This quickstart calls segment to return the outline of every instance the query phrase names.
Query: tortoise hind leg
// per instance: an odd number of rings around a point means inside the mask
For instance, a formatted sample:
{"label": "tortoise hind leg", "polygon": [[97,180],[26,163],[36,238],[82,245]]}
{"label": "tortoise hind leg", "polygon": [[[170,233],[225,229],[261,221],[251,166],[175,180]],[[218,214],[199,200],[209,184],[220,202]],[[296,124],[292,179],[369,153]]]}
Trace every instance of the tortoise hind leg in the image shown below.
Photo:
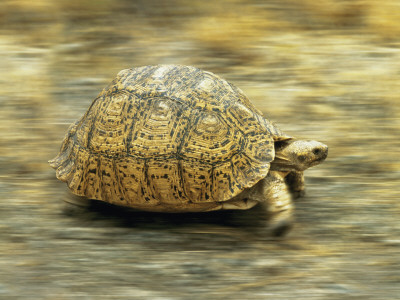
{"label": "tortoise hind leg", "polygon": [[63,213],[69,215],[74,215],[83,213],[87,211],[87,210],[91,205],[92,201],[86,197],[80,196],[74,194],[68,190],[64,195],[62,199],[64,203],[63,207],[62,208]]}
{"label": "tortoise hind leg", "polygon": [[66,203],[74,205],[81,207],[86,208],[90,206],[91,200],[83,196],[79,196],[74,194],[70,192],[68,192],[64,197],[63,199]]}

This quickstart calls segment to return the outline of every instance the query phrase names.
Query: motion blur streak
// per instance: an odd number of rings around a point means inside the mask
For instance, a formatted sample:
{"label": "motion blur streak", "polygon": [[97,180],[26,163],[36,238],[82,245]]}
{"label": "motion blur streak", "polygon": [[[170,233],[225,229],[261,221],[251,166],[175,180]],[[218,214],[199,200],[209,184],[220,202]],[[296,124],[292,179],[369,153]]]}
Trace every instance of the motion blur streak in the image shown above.
{"label": "motion blur streak", "polygon": [[[400,105],[400,2],[396,0],[313,1],[279,0],[166,1],[146,0],[59,0],[1,0],[0,5],[0,240],[0,298],[39,299],[198,299],[319,299],[396,299],[400,293],[400,206],[399,197],[400,175],[399,151]],[[62,212],[65,185],[57,181],[46,161],[55,156],[68,125],[82,115],[96,95],[120,70],[143,65],[172,63],[196,66],[220,75],[242,89],[256,106],[290,135],[321,141],[329,146],[329,156],[324,164],[306,173],[307,195],[296,203],[296,226],[285,240],[268,240],[262,232],[263,226],[252,220],[253,213],[233,212],[166,216],[159,214],[131,212],[104,206],[70,215]]]}

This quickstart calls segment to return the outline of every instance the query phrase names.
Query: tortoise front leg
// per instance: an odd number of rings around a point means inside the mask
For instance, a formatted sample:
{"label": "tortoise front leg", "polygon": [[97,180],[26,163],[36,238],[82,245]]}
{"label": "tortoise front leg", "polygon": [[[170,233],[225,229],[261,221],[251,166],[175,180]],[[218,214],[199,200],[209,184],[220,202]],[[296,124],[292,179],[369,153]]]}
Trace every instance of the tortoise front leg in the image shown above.
{"label": "tortoise front leg", "polygon": [[293,205],[287,185],[281,173],[273,171],[271,171],[266,178],[262,180],[261,185],[262,183],[261,189],[263,200],[261,202],[269,216],[269,225],[274,236],[281,236],[287,233],[292,226],[293,220]]}
{"label": "tortoise front leg", "polygon": [[295,171],[291,171],[285,178],[285,180],[289,188],[290,193],[292,194],[294,199],[301,197],[305,195],[305,183],[304,176],[303,172]]}

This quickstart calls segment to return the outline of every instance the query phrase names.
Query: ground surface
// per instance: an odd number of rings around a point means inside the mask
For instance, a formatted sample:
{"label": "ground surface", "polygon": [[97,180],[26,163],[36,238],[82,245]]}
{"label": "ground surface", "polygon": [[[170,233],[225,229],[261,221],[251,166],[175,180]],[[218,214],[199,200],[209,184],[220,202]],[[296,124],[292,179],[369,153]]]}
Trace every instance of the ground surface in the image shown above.
{"label": "ground surface", "polygon": [[[390,21],[398,6],[392,1],[379,1],[379,23],[369,12],[375,1],[354,1],[354,8],[326,0],[314,7],[309,0],[301,7],[293,1],[223,1],[210,7],[194,0],[189,7],[176,0],[169,7],[156,2],[100,1],[93,7],[90,1],[61,1],[57,4],[44,0],[35,2],[25,1],[4,1],[0,6],[2,11],[0,83],[0,298],[13,299],[400,299],[400,206],[399,197],[400,175],[399,152],[400,104],[400,42],[396,40],[398,28]],[[98,206],[79,214],[68,213],[61,208],[66,186],[57,180],[47,161],[56,155],[63,136],[69,124],[82,115],[96,95],[122,68],[159,63],[190,64],[215,72],[240,87],[263,112],[289,134],[321,141],[330,146],[328,161],[306,173],[307,195],[296,202],[296,226],[285,239],[274,240],[265,235],[263,225],[253,220],[251,212],[182,215],[169,215],[129,212],[105,206]]]}

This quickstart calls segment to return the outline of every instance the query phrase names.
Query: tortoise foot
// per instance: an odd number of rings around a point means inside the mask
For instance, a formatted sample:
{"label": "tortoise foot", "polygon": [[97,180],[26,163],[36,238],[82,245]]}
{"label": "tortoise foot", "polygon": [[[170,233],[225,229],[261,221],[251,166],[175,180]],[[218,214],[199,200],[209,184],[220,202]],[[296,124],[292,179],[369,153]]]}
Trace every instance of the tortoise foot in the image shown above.
{"label": "tortoise foot", "polygon": [[293,222],[289,220],[282,220],[270,226],[271,235],[274,237],[282,237],[288,234],[288,232],[292,229],[293,225]]}
{"label": "tortoise foot", "polygon": [[292,191],[291,193],[293,197],[293,199],[296,199],[304,197],[306,193],[305,190],[300,190],[298,191]]}

